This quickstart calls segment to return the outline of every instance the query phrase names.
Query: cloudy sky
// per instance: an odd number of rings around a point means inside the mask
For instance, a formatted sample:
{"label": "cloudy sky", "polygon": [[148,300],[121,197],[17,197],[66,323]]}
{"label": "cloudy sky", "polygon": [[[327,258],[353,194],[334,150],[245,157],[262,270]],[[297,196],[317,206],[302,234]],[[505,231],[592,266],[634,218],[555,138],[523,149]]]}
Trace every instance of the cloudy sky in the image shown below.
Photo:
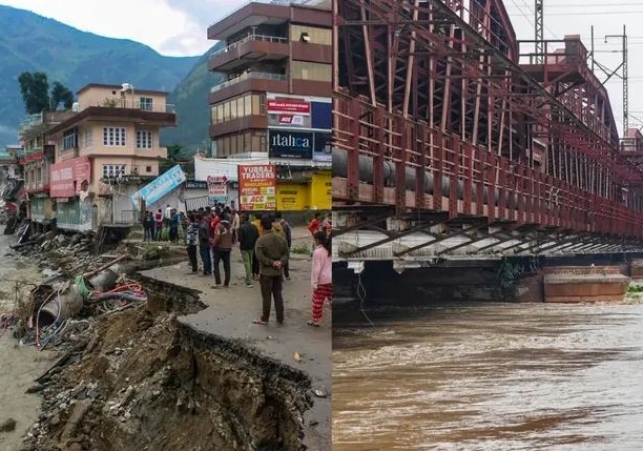
{"label": "cloudy sky", "polygon": [[163,54],[179,56],[184,55],[200,55],[214,44],[206,38],[207,27],[218,19],[244,4],[247,0],[0,0],[1,4],[29,10],[83,30],[110,37],[131,39],[148,45]]}
{"label": "cloudy sky", "polygon": [[[0,3],[29,10],[60,21],[80,29],[111,37],[128,38],[144,43],[165,55],[200,55],[213,44],[206,39],[206,30],[209,25],[244,4],[247,0],[0,0]],[[643,125],[643,57],[643,31],[637,30],[643,18],[643,4],[638,0],[545,0],[545,38],[550,39],[562,38],[565,34],[580,34],[589,49],[591,25],[595,25],[596,49],[596,59],[610,69],[615,69],[621,62],[621,41],[617,38],[611,38],[605,43],[605,36],[622,34],[624,24],[628,27],[630,66],[630,110],[633,124]],[[519,38],[524,39],[534,39],[534,0],[504,0]],[[622,81],[615,77],[607,83],[616,119],[620,124],[622,116]],[[607,76],[600,74],[599,79],[604,80]]]}

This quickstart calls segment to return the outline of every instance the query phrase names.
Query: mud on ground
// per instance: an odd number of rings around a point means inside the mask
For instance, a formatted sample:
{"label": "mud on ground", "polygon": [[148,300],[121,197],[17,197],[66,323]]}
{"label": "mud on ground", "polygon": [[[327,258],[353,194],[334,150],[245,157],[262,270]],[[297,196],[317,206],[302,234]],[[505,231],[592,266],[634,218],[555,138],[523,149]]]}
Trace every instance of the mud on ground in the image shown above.
{"label": "mud on ground", "polygon": [[197,451],[218,450],[301,450],[302,414],[310,405],[310,399],[306,393],[311,383],[305,374],[253,354],[243,346],[199,334],[177,322],[175,314],[161,313],[155,316],[144,307],[101,318],[64,358],[65,364],[40,380],[44,403],[43,413],[23,446],[24,450],[168,451],[180,449]]}

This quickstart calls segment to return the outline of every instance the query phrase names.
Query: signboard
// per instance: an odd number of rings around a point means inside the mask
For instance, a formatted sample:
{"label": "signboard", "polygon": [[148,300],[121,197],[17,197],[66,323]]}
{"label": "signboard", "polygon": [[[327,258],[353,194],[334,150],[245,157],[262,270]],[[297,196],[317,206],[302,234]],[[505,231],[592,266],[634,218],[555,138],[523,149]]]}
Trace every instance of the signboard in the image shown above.
{"label": "signboard", "polygon": [[332,162],[332,133],[314,132],[314,145],[313,160],[319,162]]}
{"label": "signboard", "polygon": [[306,115],[311,115],[311,103],[303,99],[289,98],[276,98],[267,100],[267,114],[283,114]]}
{"label": "signboard", "polygon": [[314,136],[312,132],[302,132],[270,129],[268,139],[268,152],[269,158],[302,159],[312,159],[313,155],[314,141]]}
{"label": "signboard", "polygon": [[267,100],[267,118],[269,127],[285,127],[308,128],[312,128],[312,102],[306,98],[288,97],[280,96],[277,94],[269,94]]}
{"label": "signboard", "polygon": [[224,176],[220,177],[208,176],[207,182],[208,188],[208,204],[213,205],[220,203],[226,204],[228,201],[227,178]]}
{"label": "signboard", "polygon": [[276,209],[276,169],[274,165],[240,165],[238,168],[239,192],[239,207],[241,211],[271,211]]}
{"label": "signboard", "polygon": [[131,200],[136,210],[140,209],[140,200],[143,199],[149,207],[159,201],[186,182],[186,177],[180,165],[176,165],[176,166],[162,174],[139,191],[131,196]]}
{"label": "signboard", "polygon": [[53,198],[66,198],[78,195],[84,182],[89,184],[91,172],[90,160],[86,157],[80,157],[52,165],[50,171],[50,196]]}
{"label": "signboard", "polygon": [[309,207],[309,185],[285,184],[279,184],[277,187],[277,209],[280,211],[301,211]]}
{"label": "signboard", "polygon": [[187,181],[185,186],[186,190],[204,190],[208,189],[208,187],[207,182],[203,181]]}

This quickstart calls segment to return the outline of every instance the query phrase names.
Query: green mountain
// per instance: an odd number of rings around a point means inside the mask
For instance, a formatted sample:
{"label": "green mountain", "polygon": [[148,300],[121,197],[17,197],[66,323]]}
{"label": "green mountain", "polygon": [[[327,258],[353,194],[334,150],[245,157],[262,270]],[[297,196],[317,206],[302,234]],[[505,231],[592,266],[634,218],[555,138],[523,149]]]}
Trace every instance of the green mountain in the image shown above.
{"label": "green mountain", "polygon": [[107,38],[81,31],[51,19],[46,18],[27,11],[0,5],[0,67],[0,149],[17,142],[19,124],[25,115],[17,79],[20,73],[38,71],[47,73],[51,85],[55,80],[63,83],[74,92],[89,83],[121,84],[127,82],[141,88],[171,91],[181,82],[199,60],[199,57],[167,57],[142,44],[129,40]]}
{"label": "green mountain", "polygon": [[219,42],[203,55],[198,61],[187,76],[176,88],[168,98],[168,102],[174,104],[177,110],[178,126],[174,128],[167,128],[162,131],[161,139],[164,144],[178,143],[183,145],[192,153],[198,150],[207,150],[209,141],[210,110],[208,101],[208,97],[212,86],[221,82],[223,78],[221,74],[214,74],[208,70],[208,61],[211,55],[224,46],[225,42]]}

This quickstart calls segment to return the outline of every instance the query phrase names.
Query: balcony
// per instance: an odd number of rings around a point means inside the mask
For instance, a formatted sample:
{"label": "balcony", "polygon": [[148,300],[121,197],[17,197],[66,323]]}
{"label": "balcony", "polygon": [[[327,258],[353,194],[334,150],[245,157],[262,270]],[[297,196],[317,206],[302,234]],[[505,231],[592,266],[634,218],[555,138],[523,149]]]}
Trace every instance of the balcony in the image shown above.
{"label": "balcony", "polygon": [[207,33],[208,39],[217,40],[224,40],[248,28],[261,25],[276,25],[288,22],[294,22],[313,25],[332,26],[331,4],[330,0],[253,0],[247,2],[235,10],[226,17],[209,27]]}
{"label": "balcony", "polygon": [[105,99],[99,102],[87,102],[79,105],[79,110],[82,111],[88,108],[94,107],[115,108],[120,108],[128,110],[139,110],[144,112],[157,113],[162,113],[175,114],[176,110],[175,105],[163,103],[148,103],[137,100],[114,98],[108,98],[110,99]]}
{"label": "balcony", "polygon": [[253,34],[222,49],[212,55],[209,62],[209,70],[223,72],[228,72],[236,69],[246,64],[262,61],[271,62],[287,59],[290,53],[288,38],[283,37]]}
{"label": "balcony", "polygon": [[283,74],[270,73],[264,72],[249,72],[241,76],[213,86],[211,90],[210,99],[211,104],[251,91],[284,93],[288,93],[288,76]]}
{"label": "balcony", "polygon": [[102,165],[101,181],[108,184],[113,183],[122,183],[132,179],[136,184],[139,179],[154,178],[159,175],[159,166],[158,162],[151,162],[148,164],[106,164]]}

